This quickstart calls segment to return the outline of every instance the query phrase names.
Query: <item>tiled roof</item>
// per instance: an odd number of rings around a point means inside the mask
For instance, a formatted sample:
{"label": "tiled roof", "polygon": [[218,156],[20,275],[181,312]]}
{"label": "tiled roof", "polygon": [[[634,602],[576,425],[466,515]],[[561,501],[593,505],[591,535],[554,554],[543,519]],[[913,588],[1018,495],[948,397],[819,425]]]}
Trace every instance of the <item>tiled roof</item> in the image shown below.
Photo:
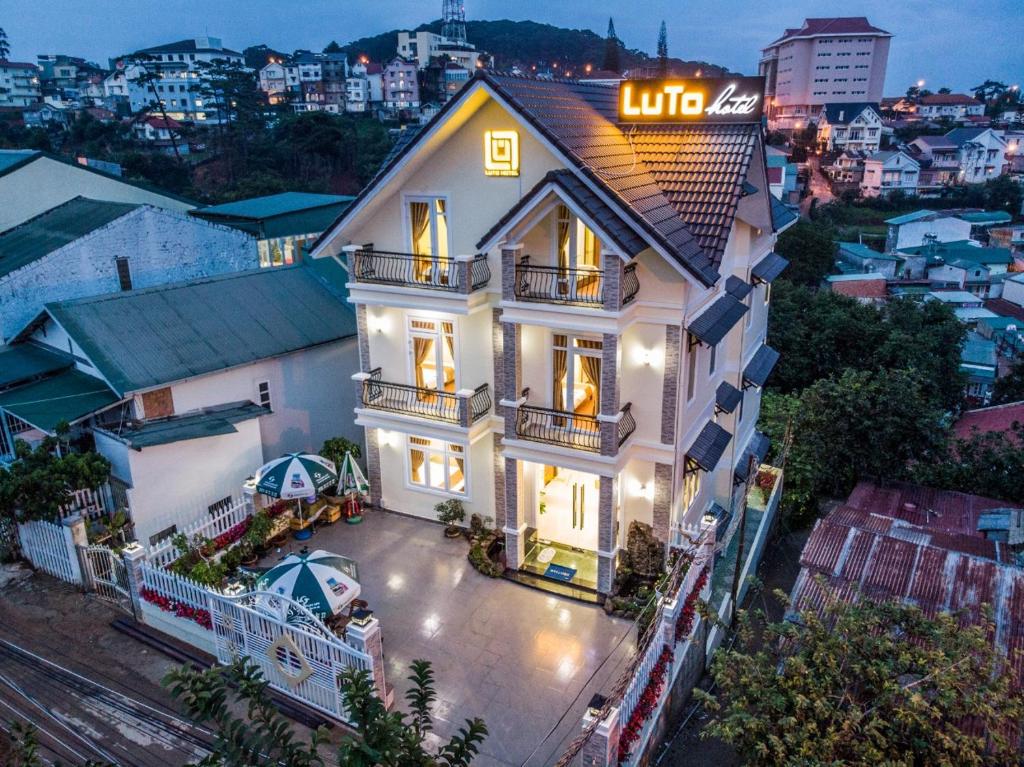
{"label": "tiled roof", "polygon": [[988,299],[984,301],[984,307],[997,315],[1004,317],[1011,317],[1024,323],[1024,307],[1020,306],[1002,298]]}
{"label": "tiled roof", "polygon": [[744,382],[760,387],[763,387],[779,358],[779,352],[763,343],[754,355],[743,372]]}
{"label": "tiled roof", "polygon": [[753,289],[751,285],[739,277],[731,274],[726,280],[725,284],[726,292],[733,296],[738,300],[742,301],[748,296]]}
{"label": "tiled roof", "polygon": [[933,94],[919,97],[917,103],[927,105],[981,105],[981,102],[972,97],[965,94],[951,93],[949,94]]}
{"label": "tiled roof", "polygon": [[734,470],[734,475],[737,482],[746,482],[749,476],[750,460],[753,457],[755,470],[763,462],[768,452],[771,443],[769,437],[760,431],[754,431]]}
{"label": "tiled roof", "polygon": [[721,341],[747,311],[748,307],[731,295],[725,294],[717,298],[708,308],[689,324],[687,329],[690,334],[709,346],[715,346]]}
{"label": "tiled roof", "polygon": [[933,149],[947,148],[950,149],[958,147],[945,136],[937,135],[922,135],[913,140],[919,142],[928,146]]}
{"label": "tiled roof", "polygon": [[82,349],[84,353],[119,394],[138,391],[343,339],[356,335],[355,313],[326,288],[314,271],[302,265],[244,272],[46,305],[49,312]]}
{"label": "tiled roof", "polygon": [[39,68],[34,64],[23,62],[10,61],[5,59],[0,59],[0,68],[7,68],[26,69],[35,71]]}
{"label": "tiled roof", "polygon": [[700,468],[709,473],[713,472],[733,435],[712,421],[708,421],[686,453],[686,457],[696,463]]}
{"label": "tiled roof", "polygon": [[850,123],[866,110],[870,108],[878,117],[879,107],[878,103],[868,102],[846,102],[842,103],[831,103],[824,106],[823,111],[827,122],[832,125],[846,125]]}
{"label": "tiled roof", "polygon": [[826,18],[807,18],[800,28],[788,28],[778,42],[797,37],[803,37],[824,35],[863,34],[891,35],[887,32],[870,24],[866,17],[830,17]]}
{"label": "tiled roof", "polygon": [[726,413],[732,413],[742,400],[743,396],[742,391],[738,389],[727,381],[723,381],[718,387],[716,391],[716,409]]}
{"label": "tiled roof", "polygon": [[886,280],[883,275],[875,273],[867,274],[845,275],[830,276],[826,279],[831,292],[855,298],[874,299],[885,299],[888,295]]}
{"label": "tiled roof", "polygon": [[773,195],[769,195],[773,228],[776,233],[780,233],[794,223],[799,219],[799,215],[793,207],[784,203]]}
{"label": "tiled roof", "polygon": [[751,273],[752,279],[756,282],[770,283],[776,279],[785,269],[789,263],[787,259],[773,252],[772,252],[752,267]]}
{"label": "tiled roof", "polygon": [[562,191],[608,234],[614,245],[620,249],[622,255],[632,258],[648,247],[647,243],[619,216],[607,205],[577,176],[569,170],[559,170],[550,172],[528,192],[478,241],[477,247],[481,248],[492,239],[521,211],[530,207],[549,184],[555,185]]}
{"label": "tiled roof", "polygon": [[982,127],[962,127],[960,128],[955,128],[946,133],[944,137],[953,144],[958,147],[962,146],[966,143],[975,139],[989,129]]}

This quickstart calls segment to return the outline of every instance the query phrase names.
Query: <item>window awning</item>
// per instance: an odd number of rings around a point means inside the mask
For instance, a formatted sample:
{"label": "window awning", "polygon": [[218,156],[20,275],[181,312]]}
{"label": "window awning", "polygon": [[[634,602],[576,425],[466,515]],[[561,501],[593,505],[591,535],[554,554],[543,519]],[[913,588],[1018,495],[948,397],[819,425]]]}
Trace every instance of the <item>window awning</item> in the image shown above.
{"label": "window awning", "polygon": [[753,456],[755,468],[763,462],[770,446],[770,440],[763,432],[755,431],[740,458],[735,468],[734,475],[737,484],[746,482],[749,476],[750,460]]}
{"label": "window awning", "polygon": [[716,467],[730,440],[732,435],[716,423],[709,421],[704,427],[686,454],[687,459],[691,460],[700,468],[707,472],[711,472]]}
{"label": "window awning", "polygon": [[716,521],[716,539],[720,540],[724,537],[724,533],[727,531],[733,516],[732,512],[726,509],[716,502],[713,502],[706,513],[707,516],[713,517]]}
{"label": "window awning", "polygon": [[71,424],[82,419],[119,401],[119,397],[101,380],[74,369],[68,369],[56,375],[5,391],[0,394],[0,408],[42,431],[52,434],[59,423],[65,421]]}
{"label": "window awning", "polygon": [[763,387],[767,379],[779,358],[779,352],[766,345],[762,345],[754,355],[744,371],[743,376],[745,386],[752,386]]}
{"label": "window awning", "polygon": [[747,307],[733,296],[726,294],[715,300],[708,309],[690,323],[688,330],[692,337],[709,346],[716,346],[736,324],[743,315],[748,311]]}
{"label": "window awning", "polygon": [[769,254],[752,268],[751,273],[752,280],[756,283],[771,283],[782,273],[789,263],[787,259],[773,252]]}
{"label": "window awning", "polygon": [[743,398],[743,393],[730,383],[723,381],[718,387],[716,391],[716,411],[727,413],[732,413]]}
{"label": "window awning", "polygon": [[754,288],[742,279],[734,275],[727,278],[725,284],[726,291],[738,300],[743,301],[750,293]]}

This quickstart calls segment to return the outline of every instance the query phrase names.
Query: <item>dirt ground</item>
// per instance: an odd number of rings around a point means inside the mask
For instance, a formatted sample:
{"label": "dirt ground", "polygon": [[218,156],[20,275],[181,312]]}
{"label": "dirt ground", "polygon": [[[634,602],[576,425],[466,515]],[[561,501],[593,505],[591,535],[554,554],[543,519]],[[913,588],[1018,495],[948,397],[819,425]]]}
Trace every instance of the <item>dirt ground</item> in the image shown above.
{"label": "dirt ground", "polygon": [[[719,740],[702,738],[702,731],[709,718],[703,707],[693,704],[684,708],[678,720],[670,725],[668,749],[663,749],[653,764],[675,767],[731,767],[742,764],[735,751],[728,745]],[[758,571],[760,585],[750,590],[744,605],[745,609],[762,609],[770,621],[780,620],[785,608],[772,594],[776,589],[789,593],[799,572],[799,556],[810,532],[806,529],[792,532],[781,531],[767,547]],[[698,682],[701,689],[708,690],[712,683],[708,674]]]}

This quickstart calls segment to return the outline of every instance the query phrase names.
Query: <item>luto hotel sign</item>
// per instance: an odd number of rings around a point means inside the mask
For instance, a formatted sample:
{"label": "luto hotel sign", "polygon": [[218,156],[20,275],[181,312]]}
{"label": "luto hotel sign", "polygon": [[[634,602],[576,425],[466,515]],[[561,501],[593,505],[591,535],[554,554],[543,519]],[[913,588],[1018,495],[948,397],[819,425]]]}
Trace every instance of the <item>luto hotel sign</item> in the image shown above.
{"label": "luto hotel sign", "polygon": [[624,80],[619,85],[619,121],[625,123],[749,123],[761,121],[765,80],[761,77],[712,78],[641,80]]}

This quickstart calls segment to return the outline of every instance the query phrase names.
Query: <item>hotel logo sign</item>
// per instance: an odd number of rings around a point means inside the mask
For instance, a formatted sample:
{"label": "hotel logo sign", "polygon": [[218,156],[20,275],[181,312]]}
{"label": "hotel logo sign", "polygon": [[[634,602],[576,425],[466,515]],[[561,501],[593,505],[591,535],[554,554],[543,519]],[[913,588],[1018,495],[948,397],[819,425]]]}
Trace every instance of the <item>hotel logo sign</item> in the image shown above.
{"label": "hotel logo sign", "polygon": [[485,132],[484,141],[484,170],[486,176],[519,176],[519,136],[516,130],[492,130]]}
{"label": "hotel logo sign", "polygon": [[623,123],[755,123],[761,121],[765,80],[761,77],[712,78],[643,80],[627,80],[620,83],[618,111],[619,121]]}

